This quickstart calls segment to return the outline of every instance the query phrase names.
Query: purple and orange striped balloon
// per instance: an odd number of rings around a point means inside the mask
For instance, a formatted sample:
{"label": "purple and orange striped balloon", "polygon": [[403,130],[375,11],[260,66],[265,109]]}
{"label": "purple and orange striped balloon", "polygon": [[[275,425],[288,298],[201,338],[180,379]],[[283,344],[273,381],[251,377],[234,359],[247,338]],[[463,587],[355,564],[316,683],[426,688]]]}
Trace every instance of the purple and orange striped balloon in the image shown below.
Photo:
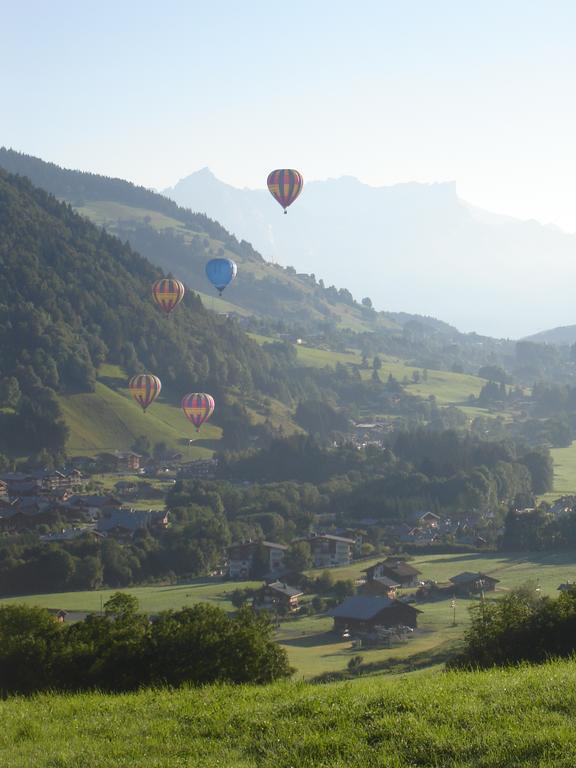
{"label": "purple and orange striped balloon", "polygon": [[277,169],[270,173],[267,180],[267,185],[270,192],[277,201],[283,208],[285,213],[287,213],[287,208],[296,200],[303,188],[303,177],[298,171],[291,169]]}
{"label": "purple and orange striped balloon", "polygon": [[205,393],[192,393],[185,396],[182,400],[182,408],[187,419],[196,427],[196,431],[199,431],[200,427],[210,418],[214,410],[215,404],[213,397]]}
{"label": "purple and orange striped balloon", "polygon": [[159,395],[161,391],[161,383],[159,378],[154,375],[148,374],[140,374],[131,378],[128,385],[130,393],[134,399],[142,408],[144,412],[154,401]]}
{"label": "purple and orange striped balloon", "polygon": [[183,299],[185,292],[184,285],[179,281],[173,278],[166,278],[156,281],[152,287],[152,292],[154,300],[161,310],[168,316]]}

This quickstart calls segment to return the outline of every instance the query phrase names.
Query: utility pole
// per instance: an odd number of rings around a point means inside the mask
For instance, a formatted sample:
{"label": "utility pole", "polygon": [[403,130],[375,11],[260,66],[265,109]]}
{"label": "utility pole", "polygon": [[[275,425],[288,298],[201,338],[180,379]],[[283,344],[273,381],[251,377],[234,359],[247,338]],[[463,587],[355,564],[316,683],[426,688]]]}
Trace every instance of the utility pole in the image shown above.
{"label": "utility pole", "polygon": [[480,589],[481,603],[482,621],[485,625],[485,597],[484,588],[485,584],[484,579],[480,579],[478,582]]}

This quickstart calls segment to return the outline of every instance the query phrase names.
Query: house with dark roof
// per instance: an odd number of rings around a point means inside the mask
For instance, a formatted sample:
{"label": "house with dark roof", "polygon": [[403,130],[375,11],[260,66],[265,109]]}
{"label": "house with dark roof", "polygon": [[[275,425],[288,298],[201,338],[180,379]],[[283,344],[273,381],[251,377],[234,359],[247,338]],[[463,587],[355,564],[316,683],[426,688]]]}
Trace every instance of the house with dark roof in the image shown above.
{"label": "house with dark roof", "polygon": [[227,548],[228,566],[228,576],[233,579],[247,579],[251,573],[256,552],[260,549],[265,552],[268,566],[268,576],[279,577],[284,572],[284,557],[289,548],[288,546],[268,541],[248,541],[233,544]]}
{"label": "house with dark roof", "polygon": [[100,533],[104,533],[108,535],[125,536],[132,536],[137,530],[159,530],[167,527],[168,523],[168,512],[164,511],[146,510],[139,510],[120,508],[118,509],[106,510],[96,524],[96,530]]}
{"label": "house with dark roof", "polygon": [[427,527],[437,528],[441,520],[440,516],[430,511],[416,513],[409,518],[412,525],[420,528]]}
{"label": "house with dark roof", "polygon": [[213,458],[209,458],[207,459],[200,459],[183,464],[178,469],[178,477],[194,479],[211,479],[215,477],[218,467],[218,460]]}
{"label": "house with dark roof", "polygon": [[367,578],[365,582],[358,587],[358,593],[363,595],[376,596],[384,596],[395,600],[397,590],[400,586],[396,581],[385,576],[377,577]]}
{"label": "house with dark roof", "polygon": [[334,630],[339,632],[347,629],[352,633],[361,634],[374,632],[378,626],[387,628],[401,626],[417,628],[417,618],[420,611],[409,604],[382,596],[369,596],[357,595],[348,598],[340,605],[327,613],[334,618]]}
{"label": "house with dark roof", "polygon": [[479,572],[463,572],[449,579],[453,585],[455,594],[462,596],[467,596],[495,590],[496,585],[500,580]]}
{"label": "house with dark roof", "polygon": [[418,576],[422,575],[419,570],[409,564],[404,560],[397,558],[387,558],[386,560],[379,562],[365,570],[367,581],[380,578],[385,577],[393,581],[402,588],[416,586],[419,584]]}
{"label": "house with dark roof", "polygon": [[289,612],[295,612],[299,607],[299,599],[303,594],[302,590],[290,586],[286,583],[281,581],[275,581],[263,587],[256,596],[254,604],[257,609],[263,609],[272,611]]}
{"label": "house with dark roof", "polygon": [[124,471],[135,471],[139,469],[142,456],[131,451],[115,451],[113,452],[104,452],[100,454],[98,458],[113,471],[119,472]]}
{"label": "house with dark roof", "polygon": [[311,553],[314,567],[317,568],[346,565],[351,564],[353,552],[355,545],[355,540],[351,538],[330,534],[318,533],[299,540],[306,541],[310,546]]}

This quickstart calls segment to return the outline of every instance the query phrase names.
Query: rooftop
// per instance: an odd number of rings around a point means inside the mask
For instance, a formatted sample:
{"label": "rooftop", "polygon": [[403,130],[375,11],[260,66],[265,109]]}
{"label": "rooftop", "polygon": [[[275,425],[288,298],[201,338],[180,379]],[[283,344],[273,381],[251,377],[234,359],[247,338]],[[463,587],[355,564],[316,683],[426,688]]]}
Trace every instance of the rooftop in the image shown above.
{"label": "rooftop", "polygon": [[488,579],[495,582],[499,582],[499,580],[495,578],[479,572],[463,572],[449,579],[454,584],[461,584],[479,580],[480,579]]}
{"label": "rooftop", "polygon": [[[361,620],[368,620],[374,617],[383,610],[399,605],[406,606],[406,604],[383,596],[364,596],[357,595],[348,598],[340,605],[327,613],[333,617],[347,618]],[[411,606],[407,606],[413,610],[421,612]]]}

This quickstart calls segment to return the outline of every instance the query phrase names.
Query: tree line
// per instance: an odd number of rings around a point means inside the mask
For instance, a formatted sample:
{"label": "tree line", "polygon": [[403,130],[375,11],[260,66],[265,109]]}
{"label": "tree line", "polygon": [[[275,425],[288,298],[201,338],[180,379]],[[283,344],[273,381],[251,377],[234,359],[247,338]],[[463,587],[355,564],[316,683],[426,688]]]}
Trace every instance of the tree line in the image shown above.
{"label": "tree line", "polygon": [[231,617],[218,607],[203,603],[176,611],[164,611],[152,619],[138,611],[138,599],[126,594],[116,593],[104,605],[103,615],[93,614],[75,623],[60,622],[45,609],[21,605],[0,606],[0,691],[3,695],[14,694],[28,695],[43,691],[84,691],[91,690],[115,692],[131,691],[146,686],[179,686],[183,684],[201,685],[216,682],[247,683],[262,684],[290,676],[291,672],[285,651],[272,640],[272,627],[266,615],[244,608]]}

